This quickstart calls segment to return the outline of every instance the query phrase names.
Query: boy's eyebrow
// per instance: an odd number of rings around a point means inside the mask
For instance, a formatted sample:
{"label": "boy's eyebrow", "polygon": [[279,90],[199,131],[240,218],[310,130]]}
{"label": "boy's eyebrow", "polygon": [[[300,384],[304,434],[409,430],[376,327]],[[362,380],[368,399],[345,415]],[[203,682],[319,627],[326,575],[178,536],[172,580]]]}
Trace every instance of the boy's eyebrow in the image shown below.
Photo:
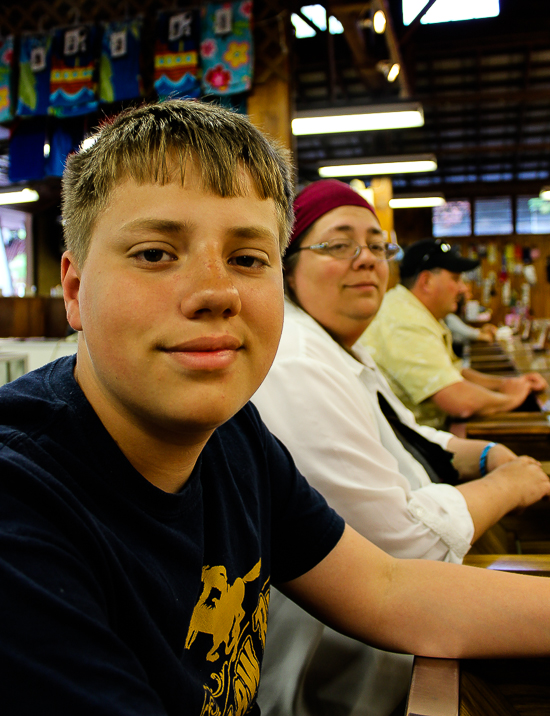
{"label": "boy's eyebrow", "polygon": [[245,226],[238,226],[231,229],[230,233],[236,237],[241,238],[259,239],[266,238],[274,241],[278,243],[280,237],[268,228],[263,226],[247,225]]}
{"label": "boy's eyebrow", "polygon": [[139,218],[131,221],[124,225],[123,229],[126,231],[143,230],[153,231],[157,233],[172,235],[180,234],[187,229],[190,225],[185,222],[163,219],[156,219],[152,218],[148,219]]}
{"label": "boy's eyebrow", "polygon": [[[138,218],[127,223],[123,226],[124,231],[150,231],[161,234],[176,236],[191,230],[194,226],[192,222],[183,222],[165,219],[145,218]],[[236,237],[247,239],[248,238],[252,239],[267,238],[278,243],[279,239],[278,235],[266,227],[259,225],[244,225],[230,228],[230,234]]]}

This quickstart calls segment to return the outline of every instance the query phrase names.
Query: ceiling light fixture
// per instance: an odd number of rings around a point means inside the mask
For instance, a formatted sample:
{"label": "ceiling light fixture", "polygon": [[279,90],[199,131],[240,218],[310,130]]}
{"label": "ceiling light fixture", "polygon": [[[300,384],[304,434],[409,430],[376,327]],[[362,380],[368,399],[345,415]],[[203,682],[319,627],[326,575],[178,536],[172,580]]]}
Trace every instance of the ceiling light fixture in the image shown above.
{"label": "ceiling light fixture", "polygon": [[400,67],[399,63],[393,63],[389,60],[383,60],[376,63],[376,69],[383,74],[388,82],[394,82],[400,72]]}
{"label": "ceiling light fixture", "polygon": [[296,113],[292,123],[292,132],[295,136],[358,131],[369,131],[424,126],[424,117],[421,103],[412,103],[399,103],[387,105],[349,107],[301,111]]}
{"label": "ceiling light fixture", "polygon": [[422,172],[433,171],[437,169],[437,163],[435,155],[431,154],[418,155],[357,159],[343,161],[337,160],[326,163],[318,169],[319,175],[324,178],[331,177],[366,176]]}
{"label": "ceiling light fixture", "polygon": [[358,20],[358,24],[360,28],[365,29],[373,29],[376,34],[382,34],[385,32],[387,23],[385,13],[381,10],[379,10],[374,13],[373,17],[364,17]]}
{"label": "ceiling light fixture", "polygon": [[399,63],[393,63],[391,66],[387,76],[387,81],[391,83],[392,82],[396,79],[400,72],[400,67]]}
{"label": "ceiling light fixture", "polygon": [[391,209],[412,208],[432,207],[444,205],[446,202],[445,198],[441,195],[435,196],[424,196],[396,197],[389,200],[389,205]]}
{"label": "ceiling light fixture", "polygon": [[9,192],[0,192],[0,205],[24,203],[36,202],[40,198],[38,192],[28,188],[26,188],[21,190]]}
{"label": "ceiling light fixture", "polygon": [[385,13],[381,10],[377,10],[374,14],[372,21],[372,26],[375,33],[380,34],[384,34],[386,27],[386,18]]}
{"label": "ceiling light fixture", "polygon": [[547,201],[550,201],[550,186],[546,186],[541,189],[539,196],[542,200],[543,199]]}

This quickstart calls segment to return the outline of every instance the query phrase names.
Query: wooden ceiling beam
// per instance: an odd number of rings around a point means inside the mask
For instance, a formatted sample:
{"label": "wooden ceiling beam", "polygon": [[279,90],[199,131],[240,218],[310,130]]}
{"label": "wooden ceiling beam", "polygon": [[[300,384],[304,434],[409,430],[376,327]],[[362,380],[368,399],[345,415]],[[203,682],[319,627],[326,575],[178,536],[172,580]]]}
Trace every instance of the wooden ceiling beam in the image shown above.
{"label": "wooden ceiling beam", "polygon": [[373,13],[377,10],[383,11],[386,17],[386,29],[384,35],[388,51],[388,59],[392,64],[398,63],[400,67],[400,73],[397,80],[401,89],[401,95],[404,99],[410,96],[410,85],[395,33],[391,15],[387,0],[371,0],[367,2],[358,3],[340,2],[333,0],[327,6],[329,12],[339,20],[344,29],[344,35],[353,57],[358,72],[369,89],[376,91],[380,89],[385,81],[383,74],[377,69],[376,65],[379,58],[373,58],[369,53],[365,40],[364,31],[360,23],[365,17],[367,12]]}
{"label": "wooden ceiling beam", "polygon": [[327,9],[342,24],[344,31],[344,36],[352,54],[354,64],[361,79],[369,90],[377,92],[382,86],[384,79],[382,74],[376,68],[376,60],[369,55],[362,29],[358,24],[365,9],[365,4],[355,4],[338,5],[330,4]]}
{"label": "wooden ceiling beam", "polygon": [[415,99],[426,105],[437,104],[441,107],[447,104],[470,104],[475,105],[498,102],[514,103],[518,104],[527,102],[548,101],[549,93],[547,88],[539,89],[517,90],[501,90],[497,91],[483,90],[479,92],[451,92],[445,93],[440,90],[433,93],[419,93],[415,95]]}

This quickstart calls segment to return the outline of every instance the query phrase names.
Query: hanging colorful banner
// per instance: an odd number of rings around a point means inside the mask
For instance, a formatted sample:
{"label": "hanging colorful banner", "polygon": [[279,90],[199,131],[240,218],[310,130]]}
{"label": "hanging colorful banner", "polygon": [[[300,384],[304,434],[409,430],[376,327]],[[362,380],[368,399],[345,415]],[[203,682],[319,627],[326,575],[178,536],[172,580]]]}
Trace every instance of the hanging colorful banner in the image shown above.
{"label": "hanging colorful banner", "polygon": [[154,83],[155,89],[160,99],[179,97],[187,97],[196,98],[200,96],[200,82],[198,78],[199,68],[200,10],[187,10],[174,12],[160,12],[157,16],[154,68]]}
{"label": "hanging colorful banner", "polygon": [[72,118],[64,118],[52,120],[53,124],[51,128],[49,140],[50,146],[50,152],[45,164],[45,176],[61,177],[63,173],[67,156],[71,153],[77,151],[85,137],[86,129],[88,118],[81,116],[77,116]]}
{"label": "hanging colorful banner", "polygon": [[12,86],[11,88],[14,47],[14,40],[13,36],[0,38],[0,122],[10,121],[12,118]]}
{"label": "hanging colorful banner", "polygon": [[50,80],[50,102],[49,113],[61,117],[68,117],[81,115],[96,111],[98,106],[96,89],[97,28],[92,25],[82,25],[76,27],[55,29],[53,38],[51,75]]}
{"label": "hanging colorful banner", "polygon": [[143,93],[142,80],[140,68],[140,59],[142,39],[143,22],[140,17],[126,22],[113,22],[104,24],[100,65],[99,98],[102,103],[108,103],[140,97]]}
{"label": "hanging colorful banner", "polygon": [[17,115],[22,116],[44,116],[48,114],[50,87],[52,36],[48,33],[27,34],[21,37],[19,57],[19,71]]}
{"label": "hanging colorful banner", "polygon": [[204,94],[227,95],[241,93],[249,90],[252,83],[253,57],[253,47],[251,23],[252,17],[252,1],[217,4],[208,4],[202,11],[202,27],[201,58],[203,71],[202,88]]}
{"label": "hanging colorful banner", "polygon": [[41,180],[44,176],[45,165],[44,148],[46,141],[46,124],[48,120],[46,117],[30,117],[22,119],[17,119],[12,123],[9,147],[9,159],[8,178],[12,183],[36,180]]}

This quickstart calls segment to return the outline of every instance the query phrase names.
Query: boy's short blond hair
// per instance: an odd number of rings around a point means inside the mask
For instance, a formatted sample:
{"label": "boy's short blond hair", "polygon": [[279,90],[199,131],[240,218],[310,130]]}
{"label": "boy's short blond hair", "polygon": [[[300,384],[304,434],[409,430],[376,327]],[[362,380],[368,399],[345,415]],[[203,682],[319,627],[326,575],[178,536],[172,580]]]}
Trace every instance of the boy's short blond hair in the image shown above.
{"label": "boy's short blond hair", "polygon": [[204,189],[223,197],[241,196],[243,192],[243,167],[251,180],[260,199],[274,199],[280,234],[281,253],[285,249],[292,224],[293,174],[288,152],[269,139],[244,116],[215,105],[189,100],[171,100],[125,111],[103,125],[92,138],[93,144],[68,158],[62,181],[62,209],[65,243],[81,268],[86,258],[95,221],[107,205],[112,191],[120,181],[130,178],[140,184],[153,183],[165,184],[175,180],[183,181],[187,162],[192,159],[198,168]]}

